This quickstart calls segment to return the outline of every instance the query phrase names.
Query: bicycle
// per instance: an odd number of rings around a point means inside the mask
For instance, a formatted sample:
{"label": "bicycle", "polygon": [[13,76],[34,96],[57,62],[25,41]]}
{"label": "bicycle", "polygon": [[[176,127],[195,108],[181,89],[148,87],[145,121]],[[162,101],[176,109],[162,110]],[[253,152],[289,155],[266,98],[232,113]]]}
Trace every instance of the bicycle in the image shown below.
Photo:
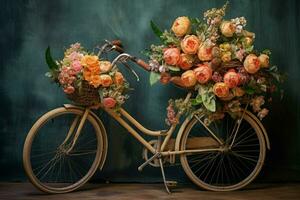
{"label": "bicycle", "polygon": [[[177,155],[180,159],[180,163],[189,179],[198,186],[208,190],[217,191],[230,191],[239,189],[246,186],[259,174],[264,162],[267,148],[270,149],[270,144],[266,130],[257,117],[247,110],[247,107],[242,111],[233,115],[226,113],[223,121],[215,121],[208,125],[204,124],[203,113],[192,113],[183,120],[176,137],[172,139],[177,125],[171,125],[168,130],[149,130],[141,124],[132,116],[121,107],[119,114],[98,104],[98,107],[106,112],[113,118],[144,146],[144,156],[145,162],[139,166],[137,170],[142,171],[145,166],[150,165],[156,167],[160,167],[164,184],[167,192],[170,193],[169,187],[177,183],[165,180],[164,163],[175,164]],[[32,184],[42,191],[49,193],[62,193],[74,191],[83,185],[91,178],[98,168],[102,169],[106,159],[108,146],[106,129],[100,118],[92,111],[93,107],[82,107],[70,104],[66,104],[61,107],[51,110],[39,118],[31,128],[26,138],[23,153],[23,162],[25,171]],[[121,53],[112,62],[113,67],[118,62],[125,64],[130,60],[147,70],[151,69],[148,64],[142,60],[123,52],[120,43],[112,43],[107,41],[100,49],[100,53],[115,50]],[[155,137],[157,139],[148,141],[138,132]],[[188,92],[183,103],[187,103],[191,97],[192,93]],[[183,114],[179,112],[177,115],[178,119]],[[135,71],[130,70],[136,75]]]}

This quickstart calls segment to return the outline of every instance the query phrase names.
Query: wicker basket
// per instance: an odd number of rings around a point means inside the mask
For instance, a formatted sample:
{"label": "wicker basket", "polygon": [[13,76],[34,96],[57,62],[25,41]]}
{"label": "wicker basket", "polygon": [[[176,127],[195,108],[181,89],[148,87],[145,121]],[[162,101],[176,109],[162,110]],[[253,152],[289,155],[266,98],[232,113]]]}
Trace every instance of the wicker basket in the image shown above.
{"label": "wicker basket", "polygon": [[98,91],[98,89],[90,85],[89,84],[87,81],[82,81],[82,86],[80,89],[76,88],[75,92],[71,94],[67,94],[67,98],[72,101],[77,105],[84,106],[91,106],[99,103],[100,101],[100,97]]}
{"label": "wicker basket", "polygon": [[221,65],[222,68],[231,68],[242,67],[243,65],[243,63],[238,60],[232,60],[228,62],[223,62]]}

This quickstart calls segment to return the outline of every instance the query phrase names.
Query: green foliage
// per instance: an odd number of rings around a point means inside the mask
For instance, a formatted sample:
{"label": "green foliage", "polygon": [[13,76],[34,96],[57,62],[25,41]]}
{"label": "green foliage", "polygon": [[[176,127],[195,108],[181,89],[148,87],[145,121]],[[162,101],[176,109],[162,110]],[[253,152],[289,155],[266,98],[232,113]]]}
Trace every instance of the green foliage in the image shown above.
{"label": "green foliage", "polygon": [[150,23],[152,30],[156,36],[157,36],[160,40],[163,33],[153,21],[151,19]]}
{"label": "green foliage", "polygon": [[174,45],[178,47],[180,47],[180,39],[176,37],[173,33],[170,32],[165,30],[162,34],[161,37],[162,40],[165,45]]}
{"label": "green foliage", "polygon": [[151,72],[150,75],[150,79],[149,79],[151,87],[153,85],[160,80],[161,75],[159,73]]}
{"label": "green foliage", "polygon": [[181,71],[182,70],[178,67],[172,66],[168,66],[168,69],[175,72]]}
{"label": "green foliage", "polygon": [[46,50],[45,55],[46,63],[47,63],[50,70],[57,70],[59,67],[53,59],[51,55],[50,46],[48,46]]}
{"label": "green foliage", "polygon": [[198,93],[201,97],[203,104],[206,108],[208,110],[212,112],[215,112],[216,110],[216,98],[214,92],[213,94],[213,89],[211,85],[199,85]]}

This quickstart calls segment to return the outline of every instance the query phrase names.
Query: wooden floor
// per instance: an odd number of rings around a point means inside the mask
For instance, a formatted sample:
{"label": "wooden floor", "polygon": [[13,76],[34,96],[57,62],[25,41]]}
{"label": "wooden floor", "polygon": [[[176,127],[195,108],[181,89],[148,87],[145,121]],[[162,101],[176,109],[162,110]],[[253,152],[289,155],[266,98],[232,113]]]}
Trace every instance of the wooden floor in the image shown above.
{"label": "wooden floor", "polygon": [[0,183],[0,200],[54,200],[60,199],[67,200],[120,200],[149,199],[153,200],[160,199],[185,200],[190,199],[213,200],[241,200],[245,199],[254,200],[271,200],[275,199],[300,200],[300,184],[263,184],[253,185],[243,190],[231,192],[212,192],[200,190],[192,186],[186,185],[177,187],[173,189],[173,193],[169,195],[166,193],[162,184],[90,184],[79,191],[66,194],[54,195],[50,195],[44,194],[38,191],[29,183]]}

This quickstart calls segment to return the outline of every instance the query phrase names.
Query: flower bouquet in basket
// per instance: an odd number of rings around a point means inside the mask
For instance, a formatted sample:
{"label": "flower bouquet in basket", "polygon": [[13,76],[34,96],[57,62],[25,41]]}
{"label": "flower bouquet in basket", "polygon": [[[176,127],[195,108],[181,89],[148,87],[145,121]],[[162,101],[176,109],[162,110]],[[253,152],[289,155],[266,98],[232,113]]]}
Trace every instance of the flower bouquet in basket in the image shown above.
{"label": "flower bouquet in basket", "polygon": [[54,61],[51,56],[50,49],[49,47],[46,51],[46,60],[50,70],[46,75],[57,83],[63,90],[67,97],[77,105],[86,106],[92,106],[100,103],[105,107],[118,110],[129,96],[125,93],[129,87],[128,83],[124,78],[121,72],[119,72],[117,67],[112,65],[111,61],[102,60],[96,55],[85,50],[79,43],[75,43],[65,50],[63,60]]}
{"label": "flower bouquet in basket", "polygon": [[171,124],[178,123],[175,110],[182,112],[199,111],[205,113],[207,123],[217,119],[222,119],[225,112],[234,113],[242,110],[242,105],[250,105],[252,109],[258,116],[261,119],[268,114],[268,110],[262,107],[268,97],[270,101],[270,94],[277,90],[277,86],[282,80],[282,76],[278,71],[277,66],[270,66],[269,59],[271,53],[270,50],[258,51],[254,49],[254,44],[255,34],[246,30],[246,19],[242,17],[226,20],[224,18],[228,2],[222,8],[218,9],[214,8],[204,13],[204,21],[198,18],[190,18],[185,16],[179,17],[174,21],[170,31],[165,30],[163,33],[152,21],[151,26],[155,34],[160,38],[161,44],[157,45],[151,45],[150,49],[146,51],[146,55],[151,59],[149,63],[152,71],[150,77],[150,84],[153,84],[159,80],[163,83],[167,83],[171,81],[187,89],[194,91],[194,96],[188,104],[183,104],[183,99],[169,100],[167,124]]}

